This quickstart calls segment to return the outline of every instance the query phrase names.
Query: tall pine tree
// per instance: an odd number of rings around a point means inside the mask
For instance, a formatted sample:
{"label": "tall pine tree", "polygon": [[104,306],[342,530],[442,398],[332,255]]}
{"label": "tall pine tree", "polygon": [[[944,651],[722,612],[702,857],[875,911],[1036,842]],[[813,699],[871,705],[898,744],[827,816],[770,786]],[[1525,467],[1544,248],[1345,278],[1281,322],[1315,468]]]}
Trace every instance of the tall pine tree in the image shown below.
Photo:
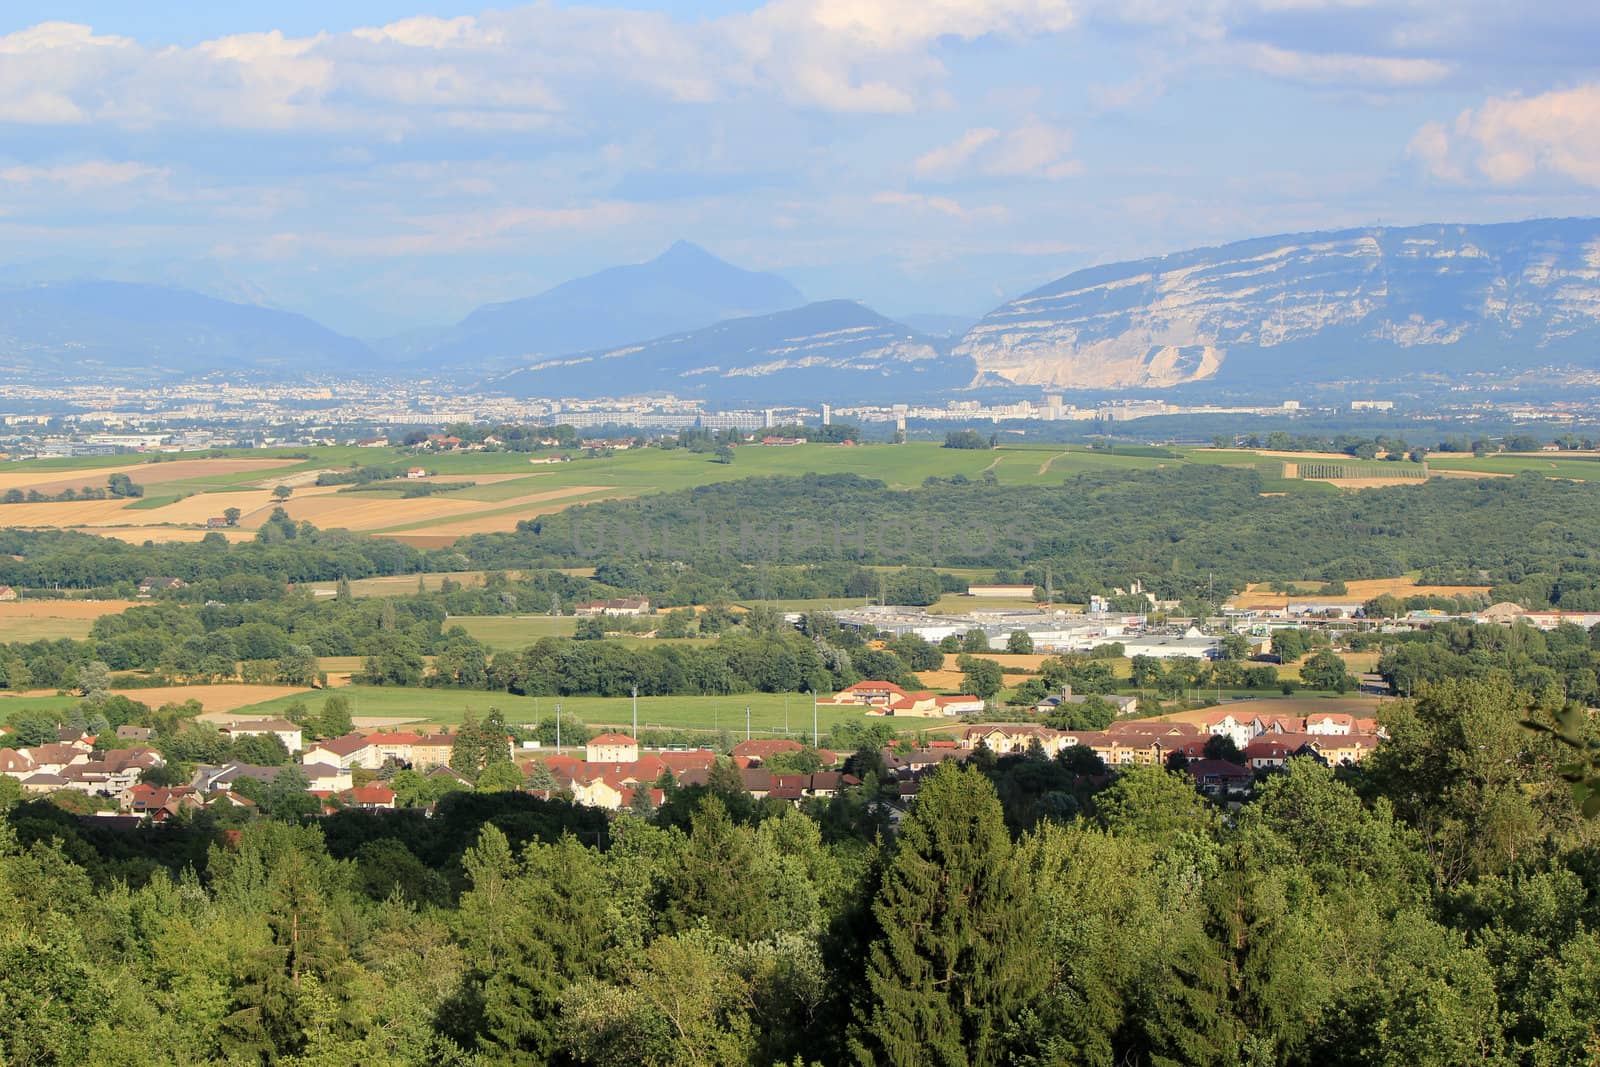
{"label": "tall pine tree", "polygon": [[881,932],[870,951],[868,978],[873,1002],[856,1053],[862,1064],[980,1067],[1004,1062],[1006,1034],[1040,989],[1044,974],[1033,926],[1029,884],[1008,835],[995,789],[981,773],[947,764],[924,783],[914,809],[902,824],[897,850],[888,865],[874,910]]}

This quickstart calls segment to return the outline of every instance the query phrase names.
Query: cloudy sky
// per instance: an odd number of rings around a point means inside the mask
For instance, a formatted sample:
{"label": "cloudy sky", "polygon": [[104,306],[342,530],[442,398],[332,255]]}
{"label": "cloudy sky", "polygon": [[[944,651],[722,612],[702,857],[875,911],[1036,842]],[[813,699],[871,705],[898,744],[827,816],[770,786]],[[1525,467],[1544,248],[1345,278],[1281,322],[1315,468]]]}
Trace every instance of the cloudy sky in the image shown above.
{"label": "cloudy sky", "polygon": [[1584,0],[1509,5],[1502,0],[807,0],[640,0],[609,7],[547,2],[489,8],[454,0],[95,2],[9,0],[0,7],[0,280],[96,275],[153,278],[300,310],[362,337],[454,320],[481,302],[518,297],[603,266],[647,259],[681,236],[743,265],[782,272],[814,298],[853,297],[889,313],[975,313],[1076,267],[1273,232],[1343,226],[1600,214],[1600,5]]}

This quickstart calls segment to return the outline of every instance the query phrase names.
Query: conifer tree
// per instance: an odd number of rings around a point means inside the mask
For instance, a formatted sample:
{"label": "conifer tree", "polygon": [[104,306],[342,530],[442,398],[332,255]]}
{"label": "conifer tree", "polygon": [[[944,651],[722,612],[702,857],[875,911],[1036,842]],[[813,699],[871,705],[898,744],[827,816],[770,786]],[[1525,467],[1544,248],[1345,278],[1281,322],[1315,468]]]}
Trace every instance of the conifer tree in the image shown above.
{"label": "conifer tree", "polygon": [[862,1063],[951,1067],[979,1067],[1004,1062],[1006,1034],[1040,989],[1042,969],[1033,935],[1028,883],[1005,827],[1001,806],[991,783],[980,774],[948,763],[924,783],[915,807],[902,824],[898,848],[889,862],[874,910],[881,933],[869,952],[868,977],[873,1002],[856,1056]]}

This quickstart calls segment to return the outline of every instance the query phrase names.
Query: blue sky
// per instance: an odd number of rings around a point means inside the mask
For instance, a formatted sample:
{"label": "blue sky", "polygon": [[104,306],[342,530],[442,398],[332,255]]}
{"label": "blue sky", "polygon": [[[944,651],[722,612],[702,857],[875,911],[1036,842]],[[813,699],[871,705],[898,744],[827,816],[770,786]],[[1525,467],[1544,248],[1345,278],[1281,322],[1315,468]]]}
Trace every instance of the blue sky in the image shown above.
{"label": "blue sky", "polygon": [[1569,0],[1517,8],[1475,0],[802,0],[479,5],[459,2],[8,3],[0,10],[0,281],[92,275],[160,280],[304,311],[340,329],[370,337],[456,320],[480,303],[526,295],[599,267],[649,258],[681,236],[743,265],[782,272],[813,298],[856,297],[886,312],[972,314],[1078,267],[1268,233],[1343,226],[1595,214],[1600,174],[1600,8]]}

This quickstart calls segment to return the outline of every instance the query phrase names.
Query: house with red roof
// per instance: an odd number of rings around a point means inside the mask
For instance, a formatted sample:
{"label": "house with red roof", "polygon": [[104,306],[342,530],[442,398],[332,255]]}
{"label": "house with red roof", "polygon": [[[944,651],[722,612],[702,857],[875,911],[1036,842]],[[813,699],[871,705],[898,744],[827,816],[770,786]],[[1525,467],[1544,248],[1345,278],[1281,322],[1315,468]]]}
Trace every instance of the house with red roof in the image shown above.
{"label": "house with red roof", "polygon": [[396,794],[392,789],[377,783],[351,788],[338,794],[346,806],[368,809],[394,809]]}
{"label": "house with red roof", "polygon": [[1318,739],[1309,734],[1301,733],[1282,733],[1273,731],[1261,734],[1244,747],[1243,754],[1250,768],[1256,772],[1280,768],[1293,756],[1306,754],[1315,754],[1311,746]]}
{"label": "house with red roof", "polygon": [[639,744],[637,740],[625,734],[610,732],[598,735],[586,743],[586,759],[592,763],[630,763],[639,759]]}

